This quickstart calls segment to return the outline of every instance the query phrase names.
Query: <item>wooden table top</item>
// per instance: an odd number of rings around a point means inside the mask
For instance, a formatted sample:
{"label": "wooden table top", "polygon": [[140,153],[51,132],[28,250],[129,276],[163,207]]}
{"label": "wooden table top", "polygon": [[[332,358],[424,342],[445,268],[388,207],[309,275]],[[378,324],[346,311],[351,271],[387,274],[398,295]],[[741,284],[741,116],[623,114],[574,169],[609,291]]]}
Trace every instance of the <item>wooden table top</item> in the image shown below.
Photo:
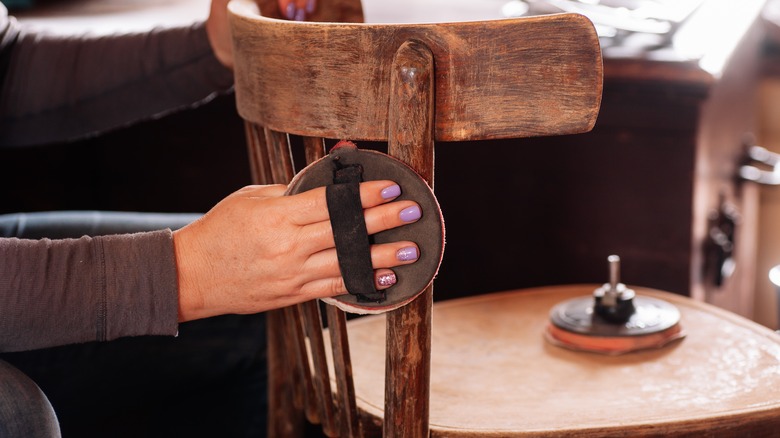
{"label": "wooden table top", "polygon": [[[431,430],[444,436],[470,436],[471,431],[492,432],[499,435],[528,436],[576,434],[580,436],[631,436],[739,428],[751,422],[759,432],[771,421],[776,428],[780,422],[780,335],[741,317],[681,296],[636,287],[637,294],[665,299],[680,308],[685,338],[661,349],[611,356],[567,350],[547,343],[543,335],[551,307],[565,299],[591,294],[596,285],[548,287],[477,296],[434,304],[431,379]],[[362,409],[379,416],[383,406],[385,317],[379,316],[351,321],[349,331],[356,389]]]}

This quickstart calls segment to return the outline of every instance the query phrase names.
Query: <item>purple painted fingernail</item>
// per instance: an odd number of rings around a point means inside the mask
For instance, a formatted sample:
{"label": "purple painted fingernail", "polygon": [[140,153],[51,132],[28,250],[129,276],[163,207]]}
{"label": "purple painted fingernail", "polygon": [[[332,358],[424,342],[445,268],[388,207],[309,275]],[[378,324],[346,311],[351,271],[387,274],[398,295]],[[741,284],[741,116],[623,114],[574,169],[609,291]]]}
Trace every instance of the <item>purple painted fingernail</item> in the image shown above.
{"label": "purple painted fingernail", "polygon": [[421,218],[421,211],[419,206],[413,206],[405,209],[400,212],[400,219],[405,222],[413,222]]}
{"label": "purple painted fingernail", "polygon": [[416,247],[406,247],[398,250],[396,256],[399,261],[409,261],[418,259],[418,252]]}
{"label": "purple painted fingernail", "polygon": [[306,6],[305,10],[307,14],[309,14],[313,13],[316,7],[316,0],[308,0]]}
{"label": "purple painted fingernail", "polygon": [[287,4],[286,8],[285,9],[285,14],[286,18],[292,20],[295,18],[296,14],[296,8],[295,4],[291,2],[291,3]]}
{"label": "purple painted fingernail", "polygon": [[295,21],[304,21],[306,17],[306,13],[304,9],[297,9],[295,15]]}
{"label": "purple painted fingernail", "polygon": [[380,286],[391,286],[395,284],[396,284],[397,280],[395,273],[392,272],[388,273],[382,274],[377,277],[377,284]]}
{"label": "purple painted fingernail", "polygon": [[397,184],[390,186],[382,190],[381,193],[382,198],[386,200],[395,198],[399,196],[400,196],[401,192],[400,185],[399,187]]}

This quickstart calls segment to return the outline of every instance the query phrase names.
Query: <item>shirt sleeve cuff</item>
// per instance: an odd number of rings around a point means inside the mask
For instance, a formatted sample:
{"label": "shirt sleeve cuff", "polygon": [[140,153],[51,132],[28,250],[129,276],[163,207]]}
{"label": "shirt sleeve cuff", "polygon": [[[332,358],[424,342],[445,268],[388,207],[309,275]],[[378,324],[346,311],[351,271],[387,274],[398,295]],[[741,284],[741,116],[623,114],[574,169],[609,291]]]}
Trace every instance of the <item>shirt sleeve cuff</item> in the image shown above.
{"label": "shirt sleeve cuff", "polygon": [[178,292],[177,277],[172,235],[170,230],[159,231],[118,236],[107,236],[99,238],[104,260],[105,304],[105,340],[111,340],[121,337],[143,335],[176,335],[178,330]]}

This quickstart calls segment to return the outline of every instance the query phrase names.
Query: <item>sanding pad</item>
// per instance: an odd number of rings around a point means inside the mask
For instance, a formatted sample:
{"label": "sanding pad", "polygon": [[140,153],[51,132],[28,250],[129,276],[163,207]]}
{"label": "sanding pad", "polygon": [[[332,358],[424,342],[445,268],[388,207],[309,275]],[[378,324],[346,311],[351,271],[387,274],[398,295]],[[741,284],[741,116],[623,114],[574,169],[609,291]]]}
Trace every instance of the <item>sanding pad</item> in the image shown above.
{"label": "sanding pad", "polygon": [[[419,203],[423,215],[417,222],[381,232],[371,236],[372,243],[384,243],[405,240],[415,242],[421,250],[417,262],[392,268],[397,277],[397,283],[386,290],[386,298],[380,302],[364,302],[351,293],[322,300],[351,313],[368,314],[383,313],[400,307],[410,302],[422,293],[432,282],[437,273],[443,256],[444,244],[444,222],[438,202],[427,182],[406,164],[386,154],[376,151],[356,148],[351,142],[341,142],[333,148],[327,156],[309,165],[296,176],[288,187],[287,194],[293,194],[332,184],[335,161],[341,165],[359,165],[362,169],[362,181],[381,180],[390,180],[395,182],[401,187],[402,193],[396,200],[409,199]],[[340,147],[343,143],[349,145]]]}

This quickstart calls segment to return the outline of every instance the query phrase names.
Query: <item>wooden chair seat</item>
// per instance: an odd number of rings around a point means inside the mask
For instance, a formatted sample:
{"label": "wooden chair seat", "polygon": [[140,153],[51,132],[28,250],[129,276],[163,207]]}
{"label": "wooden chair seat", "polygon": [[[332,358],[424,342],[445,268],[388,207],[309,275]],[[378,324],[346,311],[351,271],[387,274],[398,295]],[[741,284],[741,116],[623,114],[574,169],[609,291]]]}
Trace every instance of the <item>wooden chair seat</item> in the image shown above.
{"label": "wooden chair seat", "polygon": [[[431,436],[478,436],[600,436],[773,436],[780,428],[780,336],[769,329],[718,308],[677,295],[636,287],[637,294],[664,299],[680,308],[686,338],[664,348],[614,356],[572,351],[548,344],[543,335],[551,308],[563,300],[591,294],[598,285],[575,285],[511,291],[434,303],[433,312],[430,411]],[[375,422],[381,421],[383,405],[384,316],[351,320],[349,327],[358,408]]]}

